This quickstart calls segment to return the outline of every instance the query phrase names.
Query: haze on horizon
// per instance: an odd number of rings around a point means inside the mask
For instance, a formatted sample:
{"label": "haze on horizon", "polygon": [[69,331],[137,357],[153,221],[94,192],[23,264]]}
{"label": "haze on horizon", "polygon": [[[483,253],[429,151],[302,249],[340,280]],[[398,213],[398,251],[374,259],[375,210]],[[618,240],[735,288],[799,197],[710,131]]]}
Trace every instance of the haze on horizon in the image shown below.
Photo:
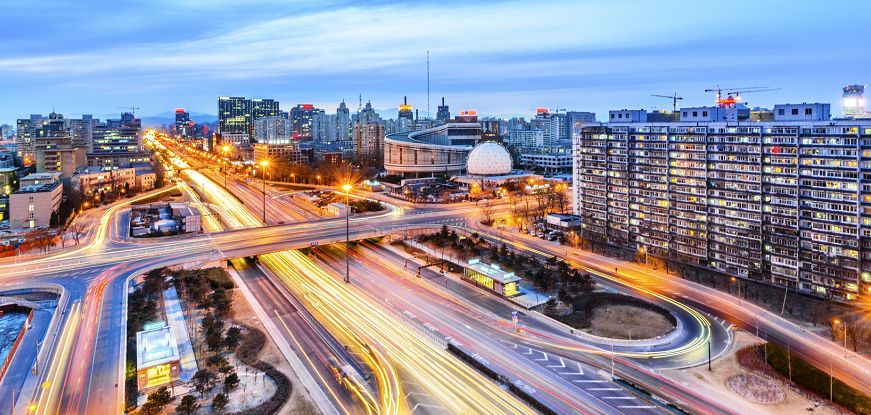
{"label": "haze on horizon", "polygon": [[117,114],[120,106],[136,106],[144,117],[180,107],[208,114],[216,113],[216,96],[233,95],[279,99],[286,110],[297,103],[312,103],[332,113],[342,98],[355,110],[359,93],[377,108],[395,108],[405,94],[424,117],[426,109],[426,50],[431,54],[431,112],[442,95],[454,111],[472,107],[485,116],[531,115],[533,107],[546,106],[603,113],[614,108],[670,108],[671,103],[649,95],[679,93],[685,105],[709,105],[714,97],[702,90],[718,85],[725,87],[768,86],[783,90],[745,96],[750,106],[770,106],[784,102],[831,102],[833,114],[839,114],[840,88],[846,84],[869,82],[871,71],[867,26],[871,3],[852,0],[818,6],[816,2],[770,1],[699,2],[581,1],[525,2],[519,1],[361,2],[341,1],[302,2],[263,1],[253,5],[230,1],[145,1],[127,2],[53,0],[4,2],[4,25],[0,26],[0,123],[14,124],[14,119],[54,109],[69,116]]}

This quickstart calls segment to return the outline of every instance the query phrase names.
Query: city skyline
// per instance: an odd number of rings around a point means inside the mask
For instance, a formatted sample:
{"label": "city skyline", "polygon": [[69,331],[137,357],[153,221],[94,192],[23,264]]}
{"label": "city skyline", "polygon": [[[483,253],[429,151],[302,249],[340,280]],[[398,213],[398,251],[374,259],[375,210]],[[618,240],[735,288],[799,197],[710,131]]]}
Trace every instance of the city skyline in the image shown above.
{"label": "city skyline", "polygon": [[[454,109],[475,108],[484,116],[532,115],[532,107],[555,107],[604,113],[613,108],[670,108],[670,103],[649,95],[677,93],[685,98],[683,105],[711,105],[713,98],[704,88],[756,86],[783,88],[777,93],[748,96],[749,105],[770,107],[780,102],[838,102],[842,85],[866,82],[871,58],[859,53],[865,40],[851,30],[871,6],[859,2],[843,3],[839,10],[786,7],[781,1],[758,5],[743,1],[712,14],[705,6],[682,1],[662,8],[635,2],[554,2],[536,5],[513,2],[483,5],[475,2],[404,6],[383,2],[362,9],[342,1],[316,5],[268,3],[245,7],[245,14],[234,3],[161,3],[157,5],[117,5],[97,11],[64,5],[7,5],[18,18],[0,30],[5,37],[0,89],[8,99],[0,102],[0,123],[10,123],[31,113],[46,113],[51,108],[68,115],[117,113],[119,106],[136,106],[143,117],[179,108],[214,115],[216,97],[223,95],[273,98],[283,102],[283,111],[301,102],[332,110],[343,98],[354,111],[359,93],[376,108],[394,109],[405,95],[423,117],[426,113],[426,50],[431,52],[431,118],[442,95]],[[64,15],[52,25],[33,26],[29,22]],[[234,29],[225,29],[228,16],[234,19]],[[830,21],[838,21],[840,30],[830,30]]]}

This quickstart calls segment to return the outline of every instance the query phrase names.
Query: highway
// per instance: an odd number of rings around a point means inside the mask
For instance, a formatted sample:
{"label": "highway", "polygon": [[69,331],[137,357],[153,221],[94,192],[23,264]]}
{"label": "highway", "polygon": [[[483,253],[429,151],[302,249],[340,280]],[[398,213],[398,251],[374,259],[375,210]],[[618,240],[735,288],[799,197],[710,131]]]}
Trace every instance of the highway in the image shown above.
{"label": "highway", "polygon": [[[48,380],[47,386],[36,390],[30,400],[37,405],[34,413],[118,413],[124,402],[116,382],[123,381],[123,361],[108,356],[119,356],[124,339],[122,309],[126,278],[156,267],[267,254],[345,240],[344,219],[338,218],[262,227],[254,214],[248,219],[222,215],[221,220],[239,229],[143,243],[133,243],[109,235],[122,235],[121,205],[116,209],[104,210],[87,245],[37,258],[10,258],[0,261],[0,280],[4,285],[24,281],[51,281],[64,285],[72,294],[57,341],[53,346],[51,361],[40,374],[40,384]],[[843,357],[843,349],[829,341],[807,332],[778,316],[723,293],[628,263],[522,236],[511,236],[511,242],[549,254],[565,257],[580,266],[588,267],[601,277],[689,304],[747,328],[757,328],[771,340],[789,346],[795,353],[824,367],[830,366],[837,377],[867,394],[871,394],[871,366],[865,356]],[[387,412],[403,410],[398,395],[404,385],[399,377],[408,376],[400,367],[415,367],[412,356],[430,356],[440,350],[428,341],[421,341],[419,332],[398,321],[393,315],[348,293],[329,273],[314,265],[309,271],[318,273],[317,286],[304,275],[293,275],[293,268],[306,261],[292,253],[263,256],[298,289],[304,281],[312,288],[310,298],[320,305],[318,320],[331,321],[334,327],[360,327],[368,336],[390,335],[414,345],[413,349],[402,351],[398,345],[385,341],[381,349],[374,346],[380,338],[362,339],[358,345],[371,344],[371,362],[381,374],[378,388],[379,405]],[[352,239],[381,235],[410,227],[435,223],[459,223],[459,219],[475,216],[479,210],[469,203],[439,208],[397,209],[381,215],[351,218]],[[489,410],[523,411],[529,409],[511,396],[494,392],[481,403]],[[424,372],[437,370],[442,382],[434,383],[433,388],[447,398],[457,394],[454,375],[450,370],[421,367]],[[216,197],[206,202],[221,206],[226,213],[239,211],[236,198],[221,193],[218,185],[205,185],[205,193]],[[360,310],[326,308],[324,298],[333,298],[330,308],[346,301]],[[458,409],[474,403],[460,400],[455,404]],[[446,368],[460,363],[452,358],[445,361]],[[548,352],[540,345],[524,345],[533,349]],[[656,377],[652,369],[644,375]],[[475,386],[493,384],[487,380]],[[482,381],[474,377],[464,382]],[[380,316],[371,322],[370,314]],[[401,364],[386,364],[393,359]],[[674,390],[679,395],[688,391]],[[617,359],[622,363],[631,359]]]}

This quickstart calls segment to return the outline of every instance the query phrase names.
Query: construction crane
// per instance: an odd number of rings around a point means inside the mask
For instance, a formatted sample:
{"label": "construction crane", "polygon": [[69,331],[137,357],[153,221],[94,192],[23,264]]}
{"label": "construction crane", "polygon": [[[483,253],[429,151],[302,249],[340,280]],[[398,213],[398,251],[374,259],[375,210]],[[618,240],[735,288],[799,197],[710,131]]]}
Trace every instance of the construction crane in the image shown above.
{"label": "construction crane", "polygon": [[[716,92],[716,97],[715,104],[721,107],[726,108],[733,107],[741,101],[741,94],[756,92],[763,92],[780,90],[782,88],[756,87],[730,88],[721,88],[719,85],[715,88],[705,89],[705,92]],[[721,97],[723,92],[728,93],[725,98]]]}
{"label": "construction crane", "polygon": [[673,112],[676,112],[677,104],[679,100],[683,100],[685,98],[681,97],[678,97],[676,93],[676,91],[673,96],[662,95],[658,95],[654,94],[650,96],[656,97],[665,98],[671,99],[673,103]]}
{"label": "construction crane", "polygon": [[132,112],[130,113],[135,115],[135,111],[140,109],[139,107],[131,106],[120,106],[116,108],[128,109]]}
{"label": "construction crane", "polygon": [[567,111],[565,110],[567,109],[559,108],[553,108],[537,107],[539,108],[530,109],[528,110],[534,111],[538,114],[543,113],[559,113]]}

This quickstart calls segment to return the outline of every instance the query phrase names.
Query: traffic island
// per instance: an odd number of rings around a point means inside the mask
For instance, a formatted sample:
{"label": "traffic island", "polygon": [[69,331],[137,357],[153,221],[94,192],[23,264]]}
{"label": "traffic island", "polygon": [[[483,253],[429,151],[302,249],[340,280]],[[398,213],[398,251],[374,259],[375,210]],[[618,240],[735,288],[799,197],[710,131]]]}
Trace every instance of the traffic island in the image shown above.
{"label": "traffic island", "polygon": [[594,292],[575,296],[564,296],[560,302],[553,301],[544,305],[541,311],[546,315],[569,326],[594,336],[612,339],[630,340],[660,339],[673,332],[677,327],[677,319],[667,310],[656,305],[637,298],[609,292]]}

